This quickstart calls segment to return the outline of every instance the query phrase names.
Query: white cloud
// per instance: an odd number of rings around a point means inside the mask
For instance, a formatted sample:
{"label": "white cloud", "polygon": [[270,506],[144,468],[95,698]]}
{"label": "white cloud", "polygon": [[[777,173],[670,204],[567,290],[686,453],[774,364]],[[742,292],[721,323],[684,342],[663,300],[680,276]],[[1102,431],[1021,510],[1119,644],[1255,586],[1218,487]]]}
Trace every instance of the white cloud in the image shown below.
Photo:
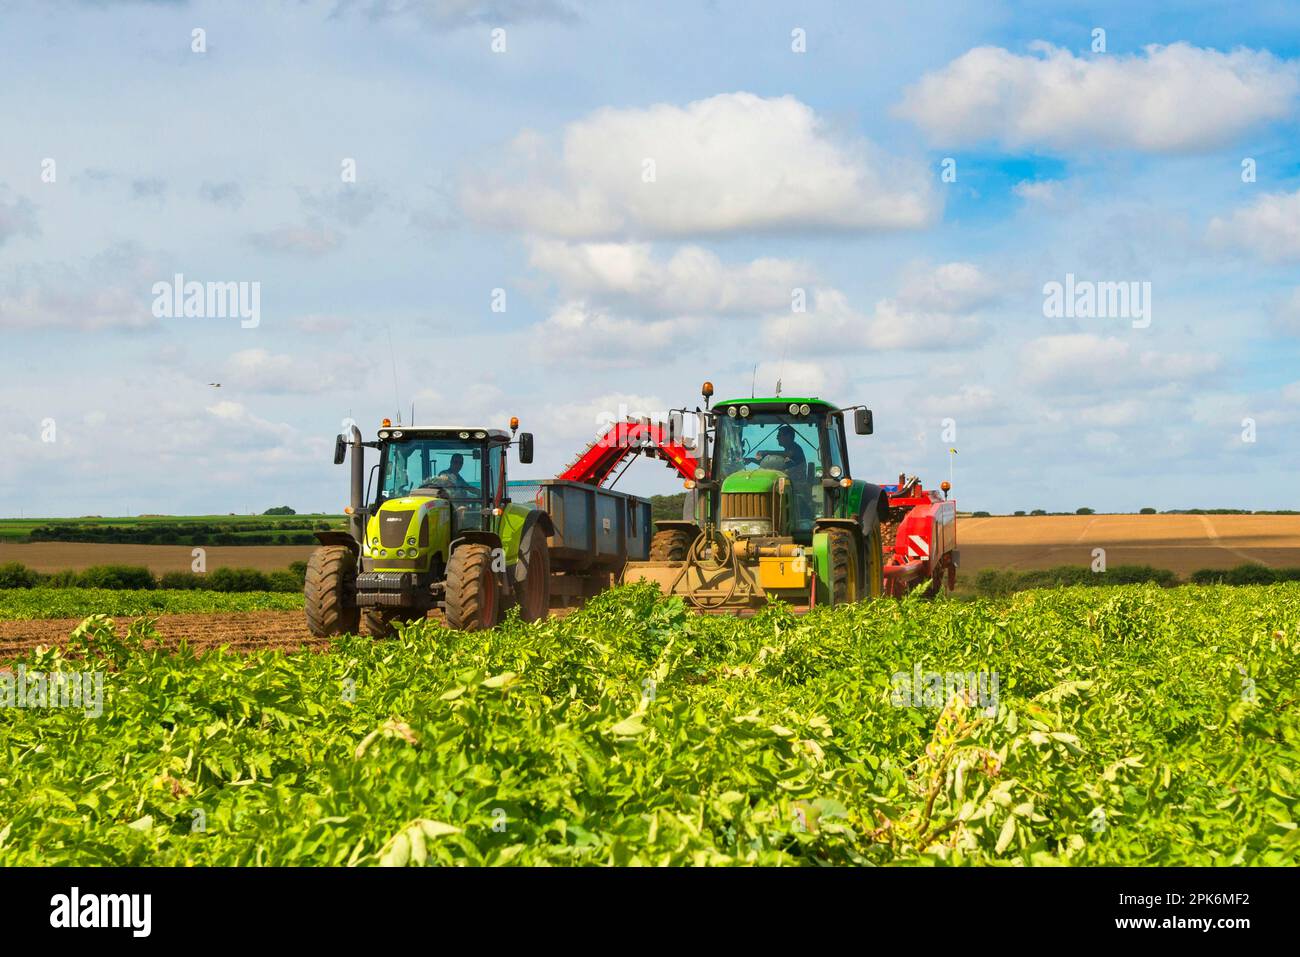
{"label": "white cloud", "polygon": [[535,240],[531,246],[530,264],[552,276],[567,298],[625,306],[636,312],[659,314],[741,314],[789,308],[795,288],[804,288],[813,278],[811,267],[787,260],[766,258],[735,266],[726,264],[712,252],[693,245],[679,248],[667,259],[655,259],[651,244],[593,243],[572,244],[553,240]]}
{"label": "white cloud", "polygon": [[690,342],[698,322],[692,319],[668,319],[641,321],[611,314],[603,309],[591,308],[580,302],[568,302],[559,306],[542,322],[533,327],[533,337],[536,350],[545,360],[567,365],[580,358],[590,365],[612,367],[643,367],[648,357],[662,357],[677,345]]}
{"label": "white cloud", "polygon": [[[1102,337],[1092,334],[1066,334],[1041,337],[1025,345],[1021,351],[1020,371],[1025,381],[1034,386],[1048,388],[1058,395],[1101,388],[1149,389],[1202,377],[1217,370],[1221,364],[1221,356],[1211,353],[1184,353],[1137,350],[1127,341],[1114,337]],[[1107,424],[1118,424],[1115,420],[1116,411]]]}
{"label": "white cloud", "polygon": [[5,187],[0,186],[0,248],[11,238],[22,236],[31,237],[39,234],[34,205],[24,197],[15,195]]}
{"label": "white cloud", "polygon": [[254,246],[265,251],[281,252],[315,258],[330,252],[339,247],[343,239],[335,229],[319,224],[312,224],[301,226],[285,225],[268,230],[251,234],[248,238]]}
{"label": "white cloud", "polygon": [[770,317],[765,324],[765,337],[768,347],[803,355],[904,350],[933,351],[965,347],[979,341],[986,332],[978,312],[998,300],[1001,286],[971,263],[957,262],[930,268],[912,267],[905,273],[896,296],[878,300],[870,312],[858,311],[841,290],[824,288],[814,289],[807,314]]}
{"label": "white cloud", "polygon": [[449,30],[477,24],[499,25],[530,20],[571,20],[576,16],[571,4],[562,0],[330,0],[328,5],[338,11],[356,9],[369,20],[376,21],[388,18],[410,18],[431,30]]}
{"label": "white cloud", "polygon": [[[312,394],[330,391],[339,387],[339,377],[320,360],[282,354],[274,354],[261,347],[238,351],[229,357],[221,374],[222,387],[266,394]],[[214,409],[229,406],[229,402],[218,403]]]}
{"label": "white cloud", "polygon": [[995,140],[1011,148],[1042,147],[1053,149],[1132,149],[1151,152],[1189,152],[1223,146],[1253,127],[1292,116],[1300,82],[1300,64],[1246,48],[1226,53],[1181,43],[1146,46],[1142,55],[1077,55],[1040,41],[1030,45],[1034,55],[1018,55],[998,47],[976,47],[908,88],[896,112],[920,126],[934,142],[952,146]]}
{"label": "white cloud", "polygon": [[1300,285],[1291,289],[1288,294],[1272,304],[1272,320],[1271,325],[1273,330],[1283,335],[1300,336]]}
{"label": "white cloud", "polygon": [[1013,187],[1014,194],[1029,203],[1035,204],[1049,208],[1053,208],[1060,203],[1062,188],[1062,182],[1055,180],[1042,180],[1038,181],[1022,181]]}
{"label": "white cloud", "polygon": [[[679,106],[664,103],[641,109],[602,109],[566,126],[558,152],[535,133],[525,131],[512,143],[507,166],[466,179],[460,195],[467,212],[483,222],[562,238],[671,237],[810,230],[873,230],[919,228],[936,221],[941,207],[931,174],[923,165],[886,158],[864,139],[840,141],[810,107],[790,96],[770,99],[739,91]],[[654,163],[654,182],[643,181],[647,161]]]}
{"label": "white cloud", "polygon": [[1300,261],[1300,189],[1293,193],[1275,193],[1262,195],[1250,205],[1237,209],[1227,219],[1215,217],[1208,227],[1207,238],[1212,244],[1239,249],[1251,253],[1268,262],[1289,262]]}
{"label": "white cloud", "polygon": [[6,281],[0,280],[0,328],[52,329],[65,328],[88,330],[109,329],[141,329],[158,324],[151,311],[151,286],[161,277],[157,266],[133,245],[121,243],[79,264],[38,264],[15,268]]}

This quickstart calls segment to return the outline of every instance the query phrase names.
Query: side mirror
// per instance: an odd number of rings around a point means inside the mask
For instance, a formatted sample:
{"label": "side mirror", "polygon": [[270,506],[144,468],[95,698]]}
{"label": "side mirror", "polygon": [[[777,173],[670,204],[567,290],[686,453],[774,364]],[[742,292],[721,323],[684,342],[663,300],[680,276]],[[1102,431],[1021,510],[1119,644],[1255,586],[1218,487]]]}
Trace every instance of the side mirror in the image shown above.
{"label": "side mirror", "polygon": [[534,438],[532,433],[528,432],[523,432],[519,434],[518,445],[518,450],[519,460],[521,464],[532,464],[534,456]]}
{"label": "side mirror", "polygon": [[859,408],[855,410],[855,418],[854,423],[855,429],[855,433],[859,435],[869,435],[873,433],[873,416],[871,410],[863,408]]}
{"label": "side mirror", "polygon": [[334,465],[340,465],[345,461],[346,449],[346,442],[344,434],[337,434],[334,452]]}

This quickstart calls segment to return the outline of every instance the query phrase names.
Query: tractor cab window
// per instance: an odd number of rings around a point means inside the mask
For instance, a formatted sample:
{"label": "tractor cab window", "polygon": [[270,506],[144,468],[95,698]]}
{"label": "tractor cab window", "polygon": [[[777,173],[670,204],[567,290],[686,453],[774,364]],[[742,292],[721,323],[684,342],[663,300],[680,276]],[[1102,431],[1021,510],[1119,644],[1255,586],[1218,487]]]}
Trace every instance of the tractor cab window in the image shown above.
{"label": "tractor cab window", "polygon": [[739,470],[770,469],[784,472],[798,485],[808,485],[820,478],[823,465],[820,421],[809,417],[756,411],[747,417],[726,415],[719,418],[717,428],[717,450],[718,478],[724,479]]}
{"label": "tractor cab window", "polygon": [[828,413],[825,418],[826,428],[826,441],[828,465],[832,470],[836,468],[840,470],[838,474],[833,473],[831,477],[839,478],[847,475],[846,460],[843,445],[844,439],[842,425],[842,415],[837,413]]}
{"label": "tractor cab window", "polygon": [[481,500],[483,482],[492,483],[492,469],[486,465],[487,453],[484,446],[454,439],[413,437],[405,440],[390,442],[383,448],[383,498],[401,497],[413,494],[440,494],[452,500]]}

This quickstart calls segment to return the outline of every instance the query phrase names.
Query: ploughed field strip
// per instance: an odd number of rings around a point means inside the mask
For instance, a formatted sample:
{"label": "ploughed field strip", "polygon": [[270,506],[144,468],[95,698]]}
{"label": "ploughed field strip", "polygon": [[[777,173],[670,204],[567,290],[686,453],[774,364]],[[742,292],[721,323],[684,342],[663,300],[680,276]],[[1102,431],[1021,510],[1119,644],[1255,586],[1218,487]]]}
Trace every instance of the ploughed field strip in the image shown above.
{"label": "ploughed field strip", "polygon": [[[293,651],[301,648],[327,650],[329,641],[312,637],[306,627],[302,611],[259,611],[236,613],[161,615],[153,620],[160,646],[175,649],[183,638],[196,650],[208,650],[223,646],[242,652],[269,650]],[[62,648],[82,618],[65,618],[16,621],[0,621],[0,661],[14,659],[39,645]],[[124,616],[113,619],[116,633],[123,637],[136,617]]]}

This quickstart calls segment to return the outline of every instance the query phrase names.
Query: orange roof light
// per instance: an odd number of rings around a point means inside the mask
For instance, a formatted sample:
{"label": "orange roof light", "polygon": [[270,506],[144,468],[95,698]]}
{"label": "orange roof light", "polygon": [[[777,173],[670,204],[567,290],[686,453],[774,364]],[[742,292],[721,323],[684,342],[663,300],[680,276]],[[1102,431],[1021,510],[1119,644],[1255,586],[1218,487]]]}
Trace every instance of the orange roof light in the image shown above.
{"label": "orange roof light", "polygon": [[388,418],[384,418],[381,423],[381,427],[391,427],[391,420]]}
{"label": "orange roof light", "polygon": [[714,393],[714,387],[711,381],[705,381],[702,386],[701,392],[704,397],[712,397]]}
{"label": "orange roof light", "polygon": [[517,416],[512,416],[510,420],[510,427],[512,431],[517,430],[519,426],[519,420]]}

